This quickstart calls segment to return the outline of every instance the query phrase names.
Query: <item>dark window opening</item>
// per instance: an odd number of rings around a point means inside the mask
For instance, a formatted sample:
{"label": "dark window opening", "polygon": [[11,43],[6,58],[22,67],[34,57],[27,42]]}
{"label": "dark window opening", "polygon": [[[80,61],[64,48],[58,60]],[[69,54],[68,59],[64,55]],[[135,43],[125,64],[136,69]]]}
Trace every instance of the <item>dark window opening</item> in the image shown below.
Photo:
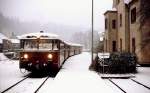
{"label": "dark window opening", "polygon": [[120,2],[120,0],[118,0],[118,5]]}
{"label": "dark window opening", "polygon": [[117,4],[121,3],[120,2],[120,0],[117,0]]}
{"label": "dark window opening", "polygon": [[120,16],[120,28],[122,25],[122,14],[120,14],[119,18]]}
{"label": "dark window opening", "polygon": [[131,11],[131,23],[137,22],[136,21],[136,8],[133,8]]}
{"label": "dark window opening", "polygon": [[122,39],[120,39],[120,51],[122,51]]}
{"label": "dark window opening", "polygon": [[113,52],[116,52],[116,48],[117,50],[116,45],[116,41],[114,41],[113,40],[112,45]]}
{"label": "dark window opening", "polygon": [[106,48],[105,52],[107,52],[107,38],[106,40],[106,44],[105,48]]}
{"label": "dark window opening", "polygon": [[132,38],[132,53],[135,53],[136,46],[135,45],[135,38]]}
{"label": "dark window opening", "polygon": [[116,20],[112,20],[112,28],[115,29],[116,29]]}
{"label": "dark window opening", "polygon": [[105,29],[107,29],[108,20],[106,18],[105,21]]}

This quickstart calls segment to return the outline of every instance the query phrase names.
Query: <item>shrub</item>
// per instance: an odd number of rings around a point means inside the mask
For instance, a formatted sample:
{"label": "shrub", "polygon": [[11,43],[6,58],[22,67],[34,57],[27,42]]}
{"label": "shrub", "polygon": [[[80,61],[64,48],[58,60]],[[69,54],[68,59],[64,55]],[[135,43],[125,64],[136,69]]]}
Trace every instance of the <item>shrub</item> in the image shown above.
{"label": "shrub", "polygon": [[110,73],[115,73],[113,74],[118,73],[131,73],[136,72],[136,61],[137,63],[136,55],[130,53],[122,52],[117,52],[119,53],[114,53],[110,54],[110,57],[106,59],[104,58],[105,59],[101,59],[99,67],[99,72]]}

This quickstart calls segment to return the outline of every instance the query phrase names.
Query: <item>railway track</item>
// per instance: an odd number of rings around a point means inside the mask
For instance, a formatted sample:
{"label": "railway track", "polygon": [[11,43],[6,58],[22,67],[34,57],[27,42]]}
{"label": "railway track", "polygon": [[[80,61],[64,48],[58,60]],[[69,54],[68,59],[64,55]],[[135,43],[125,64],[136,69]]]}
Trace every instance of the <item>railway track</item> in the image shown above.
{"label": "railway track", "polygon": [[143,84],[136,80],[132,79],[131,80],[144,87],[150,90],[150,87],[147,86]]}
{"label": "railway track", "polygon": [[28,78],[29,77],[26,77],[16,83],[12,85],[0,93],[5,93],[6,92],[14,87]]}
{"label": "railway track", "polygon": [[[28,81],[26,80],[30,78],[28,77],[26,77],[16,83],[12,85],[0,93],[7,93],[16,92],[20,91],[20,90],[13,91],[15,90],[12,90],[16,87],[18,87],[17,89],[21,89],[20,88],[20,87],[17,86],[19,86],[23,87],[25,85],[20,83],[22,83],[26,81]],[[49,78],[49,77],[48,75],[45,79],[44,77],[44,81],[43,79],[41,80],[40,79],[36,81],[36,79],[34,82],[40,82],[38,85],[37,84],[35,90],[34,88],[32,93],[37,93],[40,89],[45,83]],[[32,80],[32,79],[30,80],[31,82]],[[31,85],[34,86],[34,85],[35,84]],[[35,79],[33,79],[33,80],[34,80]],[[29,88],[29,90],[30,90],[30,89]],[[40,80],[40,81],[39,81],[39,80]],[[22,88],[21,91],[22,89],[23,90]]]}
{"label": "railway track", "polygon": [[123,92],[124,93],[128,93],[124,90],[118,85],[113,81],[110,79],[108,80]]}
{"label": "railway track", "polygon": [[49,76],[43,81],[45,82],[41,83],[41,85],[36,89],[34,93],[37,93],[40,89],[45,83],[49,78]]}
{"label": "railway track", "polygon": [[[150,93],[150,87],[145,85],[138,81],[133,79],[109,79],[111,78],[107,79],[116,87],[124,93],[135,93],[133,92],[137,91],[140,93]],[[128,82],[128,86],[127,84]],[[141,92],[139,92],[140,90]]]}

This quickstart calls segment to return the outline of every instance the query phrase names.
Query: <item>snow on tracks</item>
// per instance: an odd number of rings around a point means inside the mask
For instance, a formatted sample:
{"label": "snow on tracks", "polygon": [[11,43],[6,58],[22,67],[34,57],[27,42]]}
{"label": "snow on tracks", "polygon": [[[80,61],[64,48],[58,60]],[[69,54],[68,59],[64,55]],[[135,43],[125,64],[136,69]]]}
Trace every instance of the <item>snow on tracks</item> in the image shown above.
{"label": "snow on tracks", "polygon": [[117,93],[111,89],[111,88],[107,86],[103,80],[102,80],[98,74],[92,71],[88,71],[90,70],[88,69],[91,62],[91,57],[90,53],[84,52],[83,53],[75,56],[73,56],[67,60],[66,61],[63,66],[61,70],[59,72],[54,79],[54,81],[52,85],[50,87],[48,83],[43,86],[39,93],[101,93],[99,92],[108,93]]}
{"label": "snow on tracks", "polygon": [[149,89],[138,83],[137,82],[139,81],[132,81],[135,79],[110,79],[108,80],[114,84],[114,87],[116,87],[120,89],[123,93],[150,93],[150,89]]}
{"label": "snow on tracks", "polygon": [[50,77],[45,77],[43,78],[28,78],[16,85],[7,91],[4,92],[6,93],[37,93],[38,91],[44,84],[49,78]]}
{"label": "snow on tracks", "polygon": [[0,53],[0,61],[7,60],[9,59],[2,53]]}
{"label": "snow on tracks", "polygon": [[12,88],[22,82],[28,78],[29,77],[26,77],[24,78],[11,86],[0,93],[4,93]]}

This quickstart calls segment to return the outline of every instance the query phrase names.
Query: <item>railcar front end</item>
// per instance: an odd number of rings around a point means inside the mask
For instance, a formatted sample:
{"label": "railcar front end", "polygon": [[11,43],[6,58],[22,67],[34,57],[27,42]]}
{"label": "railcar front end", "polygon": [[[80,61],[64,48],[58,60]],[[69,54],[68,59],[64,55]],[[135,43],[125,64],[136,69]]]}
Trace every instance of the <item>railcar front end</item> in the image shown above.
{"label": "railcar front end", "polygon": [[21,50],[19,58],[20,60],[20,69],[25,69],[32,72],[35,71],[50,71],[48,70],[58,71],[66,59],[73,55],[81,53],[82,47],[82,46],[75,44],[73,44],[67,43],[57,37],[57,35],[41,32],[39,33],[32,33],[20,36],[20,46]]}
{"label": "railcar front end", "polygon": [[45,51],[47,52],[43,51],[45,52],[41,51],[43,52],[39,51],[33,51],[35,52],[31,51],[22,51],[24,52],[20,52],[20,68],[23,68],[29,71],[44,70],[42,71],[46,70],[44,71],[49,70],[56,70],[56,71],[58,70],[60,65],[59,62],[59,52],[53,52]]}

